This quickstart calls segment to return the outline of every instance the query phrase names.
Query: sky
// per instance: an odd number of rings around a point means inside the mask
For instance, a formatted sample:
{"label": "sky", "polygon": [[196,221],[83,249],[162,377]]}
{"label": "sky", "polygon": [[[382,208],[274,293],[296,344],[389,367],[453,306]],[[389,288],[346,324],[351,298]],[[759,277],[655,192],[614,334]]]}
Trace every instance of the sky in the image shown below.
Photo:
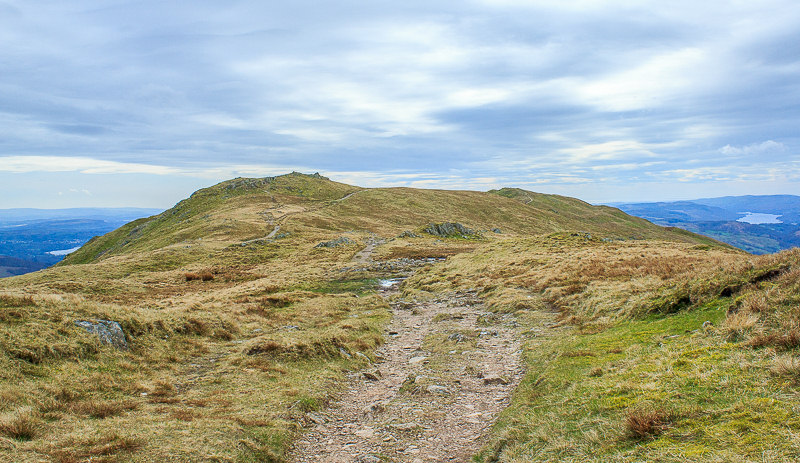
{"label": "sky", "polygon": [[721,1],[542,0],[374,1],[87,1],[0,0],[0,208],[118,206],[169,207],[195,190],[237,176],[261,177],[295,171],[324,174],[334,180],[366,187],[393,186],[481,190],[507,186],[577,197],[590,202],[673,200],[744,194],[800,194],[800,3],[795,0]]}

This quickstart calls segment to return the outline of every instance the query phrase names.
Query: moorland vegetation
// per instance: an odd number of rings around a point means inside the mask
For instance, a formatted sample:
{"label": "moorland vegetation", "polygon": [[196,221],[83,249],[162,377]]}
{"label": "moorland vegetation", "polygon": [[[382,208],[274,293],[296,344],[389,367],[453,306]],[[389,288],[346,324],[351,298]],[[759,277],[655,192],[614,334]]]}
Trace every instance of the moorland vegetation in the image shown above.
{"label": "moorland vegetation", "polygon": [[[162,214],[133,222],[89,242],[55,267],[0,281],[0,459],[12,461],[281,461],[312,413],[322,409],[344,389],[346,373],[370,366],[391,315],[389,302],[377,293],[378,280],[421,263],[396,297],[417,302],[463,291],[478,295],[493,311],[514,314],[518,322],[527,373],[475,459],[482,461],[795,461],[800,455],[798,400],[800,328],[800,252],[753,256],[713,240],[678,229],[661,227],[608,207],[596,207],[572,198],[508,189],[486,192],[354,187],[318,176],[295,173],[266,179],[235,179],[199,191]],[[85,320],[117,321],[126,335],[127,350],[106,345],[74,322]],[[441,237],[424,231],[430,224],[459,223],[475,233]],[[374,248],[369,265],[356,255],[367,246]],[[317,246],[343,237],[336,246]]]}

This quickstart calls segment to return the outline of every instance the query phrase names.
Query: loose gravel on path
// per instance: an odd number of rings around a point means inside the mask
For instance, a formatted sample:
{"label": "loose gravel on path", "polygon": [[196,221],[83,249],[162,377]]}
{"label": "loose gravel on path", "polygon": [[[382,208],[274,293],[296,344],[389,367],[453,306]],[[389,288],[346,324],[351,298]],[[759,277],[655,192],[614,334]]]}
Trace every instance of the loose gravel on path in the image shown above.
{"label": "loose gravel on path", "polygon": [[393,320],[387,328],[386,342],[378,351],[378,360],[372,368],[351,374],[348,390],[326,411],[309,414],[312,425],[296,443],[289,456],[289,462],[467,462],[481,447],[483,438],[501,410],[508,405],[511,393],[521,379],[520,343],[514,316],[489,313],[477,297],[470,293],[454,293],[434,301],[412,302],[396,300],[396,287],[384,289],[384,295],[392,302]]}

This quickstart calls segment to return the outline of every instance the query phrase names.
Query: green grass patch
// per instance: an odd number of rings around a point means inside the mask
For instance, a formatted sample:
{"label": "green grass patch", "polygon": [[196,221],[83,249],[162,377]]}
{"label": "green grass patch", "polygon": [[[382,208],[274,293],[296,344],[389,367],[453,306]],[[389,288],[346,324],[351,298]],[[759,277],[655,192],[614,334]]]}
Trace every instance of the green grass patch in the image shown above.
{"label": "green grass patch", "polygon": [[[786,394],[785,386],[768,373],[768,353],[729,342],[711,326],[720,325],[726,314],[727,300],[714,300],[693,311],[622,322],[599,333],[581,335],[571,331],[554,336],[543,342],[536,338],[526,344],[525,359],[529,371],[515,395],[512,404],[502,415],[495,427],[493,440],[477,457],[478,461],[762,461],[763,455],[774,455],[777,461],[791,461],[800,454],[800,443],[792,437],[800,430],[799,405]],[[653,433],[647,434],[648,419],[652,420]]]}
{"label": "green grass patch", "polygon": [[368,278],[364,279],[327,280],[314,282],[309,284],[300,285],[297,289],[323,294],[334,294],[353,293],[361,296],[373,292],[379,284],[379,280],[375,278]]}

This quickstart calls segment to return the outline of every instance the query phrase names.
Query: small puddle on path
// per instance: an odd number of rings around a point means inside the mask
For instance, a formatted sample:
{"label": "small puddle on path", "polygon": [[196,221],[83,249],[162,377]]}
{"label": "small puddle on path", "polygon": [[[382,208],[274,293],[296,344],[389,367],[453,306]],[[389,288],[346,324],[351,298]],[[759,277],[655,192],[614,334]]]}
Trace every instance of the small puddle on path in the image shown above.
{"label": "small puddle on path", "polygon": [[391,278],[387,279],[380,279],[379,281],[379,285],[381,289],[386,289],[395,288],[406,278]]}

